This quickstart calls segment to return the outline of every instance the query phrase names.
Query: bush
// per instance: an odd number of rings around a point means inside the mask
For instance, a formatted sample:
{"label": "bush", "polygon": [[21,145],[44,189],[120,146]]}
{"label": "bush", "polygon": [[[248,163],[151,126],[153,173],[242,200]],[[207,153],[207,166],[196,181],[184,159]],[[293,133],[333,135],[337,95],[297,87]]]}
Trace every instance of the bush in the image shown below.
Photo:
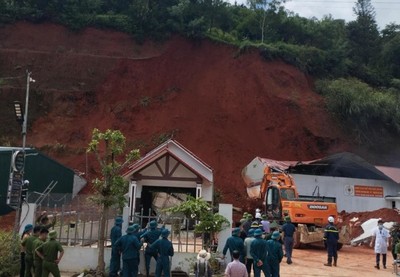
{"label": "bush", "polygon": [[20,241],[14,242],[13,233],[2,230],[0,230],[0,243],[1,247],[0,248],[0,277],[7,277],[16,276],[19,271],[19,261],[14,255],[16,247],[15,242],[19,245]]}
{"label": "bush", "polygon": [[376,89],[356,79],[346,79],[342,78],[335,80],[320,80],[316,82],[316,89],[325,97],[328,109],[340,118],[360,130],[375,130],[383,129],[396,134],[400,134],[400,96],[395,89]]}
{"label": "bush", "polygon": [[233,45],[239,45],[239,42],[237,38],[231,34],[223,31],[217,28],[212,28],[211,31],[206,34],[208,38],[212,39],[211,40],[226,44]]}
{"label": "bush", "polygon": [[305,46],[290,44],[282,42],[278,42],[273,44],[260,46],[261,54],[265,59],[270,60],[277,58],[281,59],[287,63],[295,66],[302,71],[311,74],[318,76],[325,75],[329,72],[329,70],[326,65],[328,60],[328,56],[326,51],[310,46]]}
{"label": "bush", "polygon": [[132,32],[132,23],[129,17],[125,15],[106,14],[102,14],[100,15],[96,15],[94,19],[94,24],[93,22],[94,27],[103,28],[108,28],[117,30],[128,33]]}

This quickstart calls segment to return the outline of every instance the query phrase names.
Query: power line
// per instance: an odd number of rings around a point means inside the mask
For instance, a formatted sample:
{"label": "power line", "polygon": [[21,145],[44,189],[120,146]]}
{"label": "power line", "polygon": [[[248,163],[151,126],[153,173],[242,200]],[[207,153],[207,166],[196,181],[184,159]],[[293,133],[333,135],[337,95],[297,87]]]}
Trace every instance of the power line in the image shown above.
{"label": "power line", "polygon": [[[296,3],[311,2],[322,3],[326,4],[333,3],[348,3],[354,5],[355,3],[354,1],[342,0],[330,0],[329,2],[322,0],[290,0],[292,1],[287,1],[286,4],[289,3]],[[400,2],[398,1],[393,2],[385,1],[376,1],[371,3],[372,4],[396,4],[396,5],[400,4]]]}
{"label": "power line", "polygon": [[25,78],[25,76],[23,75],[19,76],[11,77],[0,77],[0,80],[4,80],[13,79]]}
{"label": "power line", "polygon": [[[349,9],[349,6],[327,6],[309,5],[301,5],[301,8],[305,7],[320,8],[338,9]],[[377,10],[393,10],[393,8],[385,7],[380,7],[376,8],[373,9]],[[300,6],[291,6],[294,8],[298,8]],[[286,8],[290,8],[292,7],[287,7],[286,5]]]}

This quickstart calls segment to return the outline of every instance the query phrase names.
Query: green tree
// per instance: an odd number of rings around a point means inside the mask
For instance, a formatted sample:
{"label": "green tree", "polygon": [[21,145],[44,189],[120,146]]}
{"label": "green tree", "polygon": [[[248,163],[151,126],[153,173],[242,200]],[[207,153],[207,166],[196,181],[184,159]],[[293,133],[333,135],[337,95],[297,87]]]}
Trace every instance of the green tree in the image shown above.
{"label": "green tree", "polygon": [[353,10],[358,19],[349,23],[347,27],[348,33],[348,39],[350,43],[351,50],[350,54],[353,58],[352,59],[356,61],[357,65],[362,64],[367,65],[375,58],[379,52],[379,44],[380,40],[379,33],[375,18],[375,12],[374,8],[371,3],[371,0],[357,0],[356,4]]}
{"label": "green tree", "polygon": [[96,178],[93,182],[96,193],[91,199],[101,207],[99,235],[98,245],[99,247],[98,262],[97,275],[103,274],[105,269],[104,254],[105,231],[107,218],[110,208],[114,206],[122,207],[125,201],[124,195],[127,191],[127,184],[121,175],[121,171],[132,161],[139,158],[139,149],[131,150],[125,157],[121,157],[125,151],[126,144],[126,140],[123,134],[117,130],[107,130],[101,133],[98,129],[94,129],[92,133],[92,138],[86,151],[94,154],[100,166],[102,178]]}
{"label": "green tree", "polygon": [[400,32],[395,35],[383,45],[382,56],[382,61],[388,74],[393,78],[400,78]]}
{"label": "green tree", "polygon": [[258,20],[258,23],[261,34],[261,43],[264,43],[266,30],[269,24],[272,25],[275,20],[279,18],[275,15],[280,15],[282,5],[286,0],[248,0],[247,3],[249,6],[255,13]]}
{"label": "green tree", "polygon": [[[229,227],[229,222],[226,218],[222,216],[217,213],[215,213],[211,205],[201,198],[195,198],[191,196],[188,196],[187,200],[179,205],[166,209],[167,212],[176,213],[180,213],[184,214],[188,218],[198,221],[195,227],[195,232],[205,234],[212,238],[214,234],[219,232],[224,229]],[[209,248],[211,240],[202,241],[206,248]]]}

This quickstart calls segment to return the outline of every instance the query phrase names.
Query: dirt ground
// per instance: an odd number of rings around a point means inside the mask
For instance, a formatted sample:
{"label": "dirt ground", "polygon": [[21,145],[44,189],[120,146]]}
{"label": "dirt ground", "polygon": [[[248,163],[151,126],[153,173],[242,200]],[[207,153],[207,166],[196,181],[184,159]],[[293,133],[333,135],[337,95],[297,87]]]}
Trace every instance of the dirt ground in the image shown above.
{"label": "dirt ground", "polygon": [[373,248],[344,246],[338,253],[338,267],[327,267],[322,264],[326,262],[327,257],[325,250],[321,248],[294,250],[293,257],[293,264],[287,265],[285,257],[281,264],[281,276],[351,276],[361,276],[365,277],[374,276],[394,276],[393,271],[392,258],[391,253],[388,253],[387,269],[383,269],[381,264],[381,270],[374,269],[375,261],[375,256]]}
{"label": "dirt ground", "polygon": [[[281,264],[281,277],[292,276],[299,276],[303,277],[310,276],[329,276],[336,277],[359,276],[365,277],[386,276],[395,276],[393,272],[392,258],[391,253],[388,253],[387,265],[387,269],[383,269],[382,265],[380,270],[374,269],[375,261],[375,255],[372,248],[364,247],[359,247],[345,246],[339,251],[338,266],[336,267],[327,267],[323,265],[326,261],[326,252],[323,248],[301,249],[299,250],[295,249],[293,253],[293,264],[289,265],[286,262],[286,258],[284,258]],[[74,273],[65,272],[60,275],[63,277],[71,277]]]}

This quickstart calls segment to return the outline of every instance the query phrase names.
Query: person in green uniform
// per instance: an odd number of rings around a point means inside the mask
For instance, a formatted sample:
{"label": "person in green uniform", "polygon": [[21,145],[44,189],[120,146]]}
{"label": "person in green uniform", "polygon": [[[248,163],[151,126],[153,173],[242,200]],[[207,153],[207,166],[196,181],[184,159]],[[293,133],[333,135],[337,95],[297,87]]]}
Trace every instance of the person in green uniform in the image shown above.
{"label": "person in green uniform", "polygon": [[56,217],[54,216],[52,221],[50,222],[46,211],[43,211],[36,220],[36,226],[40,226],[42,228],[49,229],[53,227],[56,223]]}
{"label": "person in green uniform", "polygon": [[170,240],[168,240],[168,235],[169,237],[170,231],[167,229],[163,229],[161,233],[161,238],[160,238],[151,245],[151,248],[155,250],[158,256],[157,262],[156,266],[155,277],[161,277],[162,272],[164,277],[170,277],[170,257],[174,256],[174,251],[173,246]]}
{"label": "person in green uniform", "polygon": [[42,277],[48,277],[50,272],[54,277],[60,277],[60,273],[58,265],[64,254],[64,251],[60,243],[56,239],[57,233],[54,229],[48,233],[49,240],[38,247],[35,251],[38,256],[42,259]]}
{"label": "person in green uniform", "polygon": [[33,244],[34,254],[34,268],[35,272],[34,276],[37,277],[41,277],[42,275],[42,260],[37,254],[35,250],[41,245],[46,242],[49,231],[47,229],[43,228],[40,231],[40,233],[38,239],[35,240]]}
{"label": "person in green uniform", "polygon": [[32,277],[32,272],[34,268],[33,259],[33,251],[34,251],[33,247],[34,241],[38,238],[41,228],[42,227],[36,226],[35,226],[33,230],[33,234],[22,241],[21,245],[24,247],[25,251],[25,277]]}
{"label": "person in green uniform", "polygon": [[267,262],[269,267],[269,271],[271,275],[271,277],[279,277],[280,275],[280,264],[283,258],[283,254],[282,245],[279,241],[280,237],[280,235],[279,231],[274,231],[272,234],[271,238],[272,239],[267,241],[268,248],[269,250],[267,256]]}
{"label": "person in green uniform", "polygon": [[[25,273],[25,248],[21,243],[20,258],[20,277],[24,277]],[[23,241],[28,238],[31,234],[33,230],[33,226],[32,224],[28,224],[26,225],[25,225],[23,233],[21,237],[21,241]]]}
{"label": "person in green uniform", "polygon": [[396,260],[397,258],[396,251],[395,251],[397,243],[399,243],[400,241],[400,224],[397,222],[395,222],[390,232],[391,239],[392,253],[393,259]]}
{"label": "person in green uniform", "polygon": [[395,262],[399,260],[400,260],[400,242],[398,242],[394,248],[395,248],[395,252],[396,256]]}

